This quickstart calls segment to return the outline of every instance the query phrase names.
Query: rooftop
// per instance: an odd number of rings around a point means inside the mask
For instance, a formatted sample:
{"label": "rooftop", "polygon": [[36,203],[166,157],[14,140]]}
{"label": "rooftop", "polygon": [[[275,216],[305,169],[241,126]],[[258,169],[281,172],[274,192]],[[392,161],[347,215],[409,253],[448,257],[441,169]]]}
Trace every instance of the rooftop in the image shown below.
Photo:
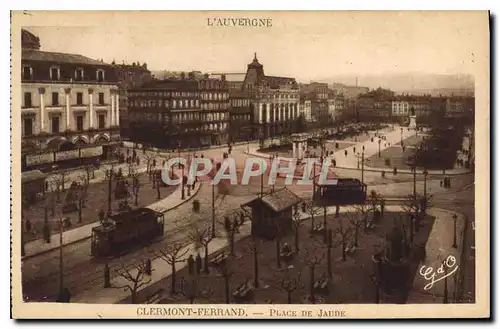
{"label": "rooftop", "polygon": [[280,212],[288,209],[301,202],[303,200],[287,188],[285,188],[266,194],[260,197],[254,199],[243,205],[244,206],[249,205],[257,201],[261,201],[262,202],[275,212]]}
{"label": "rooftop", "polygon": [[109,64],[93,59],[86,57],[82,55],[65,53],[51,52],[42,51],[31,49],[22,49],[22,60],[33,61],[39,61],[59,63],[82,64],[90,65],[109,66]]}

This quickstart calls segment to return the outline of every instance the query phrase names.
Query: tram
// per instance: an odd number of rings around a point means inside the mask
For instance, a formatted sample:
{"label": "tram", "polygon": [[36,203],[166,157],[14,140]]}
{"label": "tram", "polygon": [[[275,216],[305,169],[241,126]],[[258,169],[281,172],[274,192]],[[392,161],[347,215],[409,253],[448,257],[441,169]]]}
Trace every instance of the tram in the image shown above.
{"label": "tram", "polygon": [[348,178],[340,178],[336,180],[336,184],[321,185],[317,185],[317,189],[314,195],[314,199],[316,204],[323,206],[343,205],[362,204],[366,203],[367,193],[367,185],[363,183],[358,179]]}
{"label": "tram", "polygon": [[110,216],[102,221],[101,225],[92,229],[91,244],[91,255],[94,257],[104,257],[117,256],[125,253],[137,248],[151,243],[158,238],[164,236],[164,214],[146,207],[144,207]]}

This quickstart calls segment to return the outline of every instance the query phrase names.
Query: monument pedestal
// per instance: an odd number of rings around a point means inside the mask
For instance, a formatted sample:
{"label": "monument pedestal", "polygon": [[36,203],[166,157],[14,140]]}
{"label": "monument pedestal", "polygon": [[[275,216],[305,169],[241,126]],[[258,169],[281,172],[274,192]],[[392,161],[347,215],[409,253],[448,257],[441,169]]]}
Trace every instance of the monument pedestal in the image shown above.
{"label": "monument pedestal", "polygon": [[411,115],[409,118],[410,120],[409,125],[409,129],[416,129],[417,127],[416,117],[415,115]]}

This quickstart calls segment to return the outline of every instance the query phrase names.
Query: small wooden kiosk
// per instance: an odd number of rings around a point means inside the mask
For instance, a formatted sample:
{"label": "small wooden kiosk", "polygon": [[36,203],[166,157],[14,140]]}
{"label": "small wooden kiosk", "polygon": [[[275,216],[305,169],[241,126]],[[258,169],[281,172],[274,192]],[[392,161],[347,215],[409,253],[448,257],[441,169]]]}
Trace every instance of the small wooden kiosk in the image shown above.
{"label": "small wooden kiosk", "polygon": [[293,208],[303,200],[285,187],[285,188],[268,193],[258,197],[240,206],[243,208],[247,207],[251,208],[252,220],[251,234],[253,235],[268,239],[274,239],[278,233],[281,234],[285,234],[292,229],[293,217]]}

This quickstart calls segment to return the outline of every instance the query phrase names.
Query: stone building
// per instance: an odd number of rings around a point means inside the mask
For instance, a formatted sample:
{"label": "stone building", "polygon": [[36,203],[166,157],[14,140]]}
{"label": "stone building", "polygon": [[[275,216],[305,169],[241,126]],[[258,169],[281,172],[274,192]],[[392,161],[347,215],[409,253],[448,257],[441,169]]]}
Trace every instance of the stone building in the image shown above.
{"label": "stone building", "polygon": [[244,94],[241,90],[230,89],[229,93],[230,97],[230,111],[229,134],[230,143],[242,142],[252,140],[254,128],[253,121],[253,109],[251,105],[251,99]]}
{"label": "stone building", "polygon": [[154,146],[170,148],[198,148],[213,145],[220,145],[227,142],[227,137],[229,118],[229,95],[227,82],[222,79],[212,79],[206,75],[199,79],[190,73],[187,77],[184,73],[178,78],[173,78],[161,80],[153,80],[139,88],[129,89],[129,101],[130,133],[133,140]]}
{"label": "stone building", "polygon": [[294,78],[271,76],[265,75],[263,67],[259,62],[255,53],[253,61],[247,66],[247,70],[242,87],[243,94],[250,99],[253,113],[252,119],[256,129],[254,132],[257,138],[267,138],[273,136],[277,136],[293,132],[299,116],[299,86]]}
{"label": "stone building", "polygon": [[39,38],[26,30],[22,30],[21,77],[21,109],[22,153],[29,153],[70,150],[87,145],[109,145],[120,140],[119,127],[120,123],[119,110],[119,99],[116,75],[112,66],[101,61],[75,54],[41,51]]}
{"label": "stone building", "polygon": [[128,89],[136,88],[148,83],[152,80],[152,74],[150,70],[148,70],[146,63],[140,64],[139,62],[130,64],[116,64],[113,60],[112,65],[113,65],[118,82],[119,90],[119,107],[120,127],[120,131],[122,138],[129,138],[128,98]]}

